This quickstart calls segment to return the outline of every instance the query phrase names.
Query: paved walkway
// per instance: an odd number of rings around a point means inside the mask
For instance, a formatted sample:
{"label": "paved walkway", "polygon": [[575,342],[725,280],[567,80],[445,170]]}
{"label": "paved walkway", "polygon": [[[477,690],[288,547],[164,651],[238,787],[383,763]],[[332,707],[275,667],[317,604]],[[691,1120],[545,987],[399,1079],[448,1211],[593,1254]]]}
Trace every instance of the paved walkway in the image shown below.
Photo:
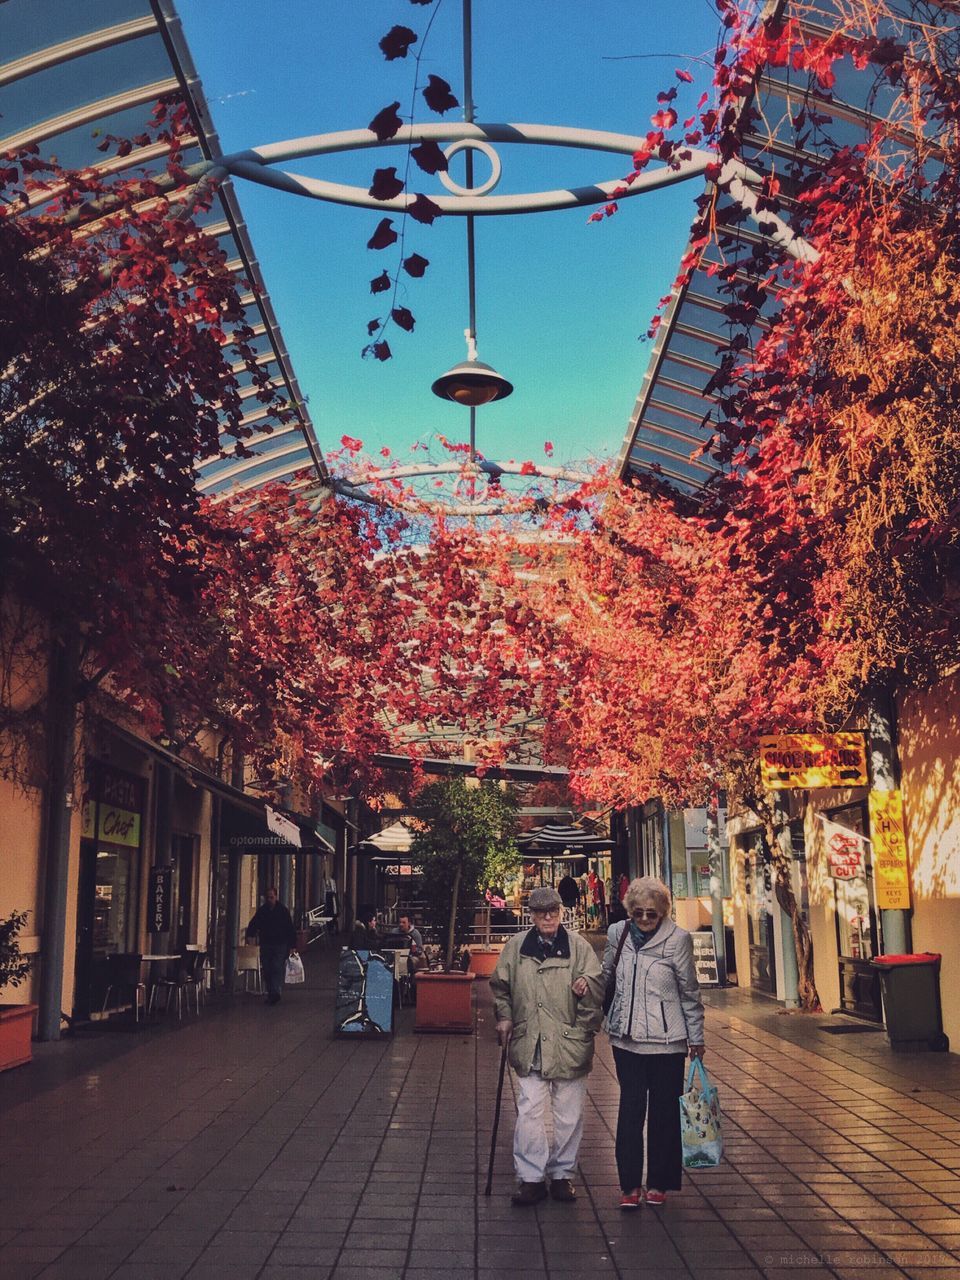
{"label": "paved walkway", "polygon": [[831,1020],[778,1015],[775,1006],[733,992],[709,994],[708,1063],[720,1085],[726,1118],[727,1161],[720,1169],[696,1173],[663,1210],[620,1215],[613,1157],[617,1088],[605,1042],[591,1080],[579,1200],[520,1212],[509,1207],[512,1104],[505,1102],[494,1195],[482,1197],[498,1063],[486,984],[482,983],[479,1036],[423,1037],[412,1034],[407,1010],[392,1040],[359,1042],[331,1037],[333,957],[313,963],[307,987],[290,992],[277,1009],[242,998],[169,1029],[38,1048],[36,1063],[0,1078],[0,1275],[3,1280],[214,1280],[479,1280],[608,1277],[707,1280],[921,1277],[932,1280],[960,1277],[960,1058],[950,1055],[894,1056],[877,1033],[833,1036],[820,1029]]}

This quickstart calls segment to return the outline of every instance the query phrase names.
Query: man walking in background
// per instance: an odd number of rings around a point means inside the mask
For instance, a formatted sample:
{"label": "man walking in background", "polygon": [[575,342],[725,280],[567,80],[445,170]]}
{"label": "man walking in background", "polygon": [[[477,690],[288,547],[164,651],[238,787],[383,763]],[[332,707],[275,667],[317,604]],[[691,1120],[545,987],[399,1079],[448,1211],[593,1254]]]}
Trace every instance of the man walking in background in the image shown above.
{"label": "man walking in background", "polygon": [[276,888],[272,886],[266,891],[265,900],[250,921],[246,929],[247,941],[254,935],[259,941],[261,969],[267,992],[266,1000],[269,1005],[277,1004],[281,999],[287,958],[295,948],[296,934],[290,913],[286,906],[279,902]]}

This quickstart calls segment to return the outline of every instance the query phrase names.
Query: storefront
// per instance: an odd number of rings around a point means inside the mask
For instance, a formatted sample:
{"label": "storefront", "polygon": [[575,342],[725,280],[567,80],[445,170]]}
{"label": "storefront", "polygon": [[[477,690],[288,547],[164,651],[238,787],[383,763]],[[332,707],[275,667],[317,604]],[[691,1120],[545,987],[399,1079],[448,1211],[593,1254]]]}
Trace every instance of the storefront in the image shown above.
{"label": "storefront", "polygon": [[144,779],[96,759],[89,764],[82,814],[77,910],[77,932],[73,1013],[75,1020],[86,1021],[102,1001],[106,986],[107,954],[136,950],[138,932],[137,905],[139,898],[146,784]]}
{"label": "storefront", "polygon": [[840,1007],[842,1011],[878,1022],[883,1021],[879,977],[870,962],[881,950],[869,841],[867,805],[861,802],[825,811],[825,840],[828,864],[832,872],[840,991]]}

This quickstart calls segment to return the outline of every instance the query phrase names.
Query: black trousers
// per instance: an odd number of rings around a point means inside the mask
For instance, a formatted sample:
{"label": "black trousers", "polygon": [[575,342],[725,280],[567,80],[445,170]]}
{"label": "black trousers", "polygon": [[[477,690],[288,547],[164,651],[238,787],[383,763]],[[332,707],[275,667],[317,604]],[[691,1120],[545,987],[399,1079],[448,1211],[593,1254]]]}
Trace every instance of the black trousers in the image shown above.
{"label": "black trousers", "polygon": [[686,1055],[682,1053],[664,1054],[640,1054],[613,1047],[613,1054],[621,1091],[616,1138],[616,1157],[621,1190],[629,1192],[644,1184],[644,1127],[646,1131],[647,1176],[645,1186],[662,1191],[679,1190],[681,1186],[682,1162],[679,1105],[678,1100],[684,1089]]}
{"label": "black trousers", "polygon": [[291,948],[286,944],[261,944],[260,951],[261,971],[267,994],[271,996],[281,997],[283,993],[286,960],[290,953]]}

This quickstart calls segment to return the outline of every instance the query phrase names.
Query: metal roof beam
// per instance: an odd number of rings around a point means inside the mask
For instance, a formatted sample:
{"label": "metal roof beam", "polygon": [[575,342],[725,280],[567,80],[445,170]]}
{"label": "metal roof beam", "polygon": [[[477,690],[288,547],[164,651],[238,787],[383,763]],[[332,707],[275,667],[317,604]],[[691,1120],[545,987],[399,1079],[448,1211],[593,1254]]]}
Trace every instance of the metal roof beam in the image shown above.
{"label": "metal roof beam", "polygon": [[169,77],[156,82],[91,102],[66,113],[37,122],[16,133],[0,139],[0,151],[15,151],[28,144],[44,142],[51,138],[130,108],[154,102],[161,97],[177,92],[180,87],[177,77]]}
{"label": "metal roof beam", "polygon": [[55,45],[51,45],[33,53],[0,66],[0,88],[25,77],[55,67],[73,59],[117,45],[150,34],[158,34],[158,27],[153,16],[149,15],[89,33]]}

